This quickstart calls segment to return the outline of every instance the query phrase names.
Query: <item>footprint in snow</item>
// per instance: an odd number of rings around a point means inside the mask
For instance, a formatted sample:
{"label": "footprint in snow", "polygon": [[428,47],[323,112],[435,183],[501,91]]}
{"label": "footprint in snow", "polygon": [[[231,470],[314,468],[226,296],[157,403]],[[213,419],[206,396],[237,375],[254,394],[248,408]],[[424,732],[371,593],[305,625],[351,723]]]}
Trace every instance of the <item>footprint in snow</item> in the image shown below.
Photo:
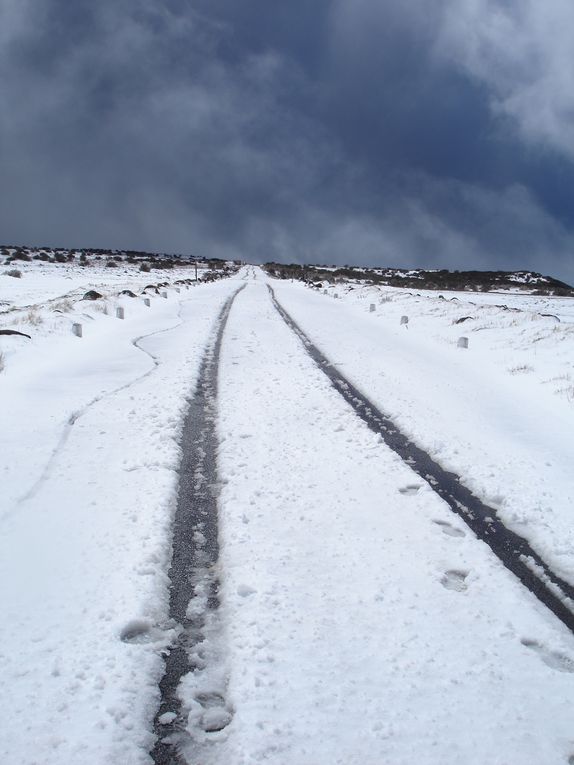
{"label": "footprint in snow", "polygon": [[257,593],[257,590],[245,584],[240,584],[237,588],[237,594],[241,597],[245,598]]}
{"label": "footprint in snow", "polygon": [[130,643],[144,643],[150,641],[150,635],[151,625],[147,620],[141,619],[135,619],[127,623],[121,631],[120,638],[123,642]]}
{"label": "footprint in snow", "polygon": [[[539,655],[542,661],[548,666],[559,671],[569,673],[574,673],[574,660],[566,655],[559,652],[550,650],[536,641],[531,639],[523,638],[521,641],[522,645],[532,650]],[[573,763],[574,763],[574,758],[571,758]]]}
{"label": "footprint in snow", "polygon": [[216,692],[203,692],[196,694],[195,699],[204,709],[200,723],[204,731],[208,733],[215,732],[219,732],[229,725],[233,717],[231,710],[226,705],[225,699],[221,693]]}
{"label": "footprint in snow", "polygon": [[143,619],[135,619],[128,622],[123,628],[120,633],[120,638],[123,642],[131,644],[138,644],[153,643],[163,639],[164,633],[157,627],[153,625],[150,621]]}
{"label": "footprint in snow", "polygon": [[469,587],[465,581],[469,573],[468,571],[454,570],[446,571],[440,581],[443,586],[448,589],[460,592],[464,591]]}
{"label": "footprint in snow", "polygon": [[421,485],[415,484],[411,484],[398,489],[401,494],[409,496],[417,494],[421,488]]}
{"label": "footprint in snow", "polygon": [[449,523],[441,520],[433,520],[433,522],[440,527],[442,532],[447,535],[454,537],[464,537],[466,532],[453,526]]}

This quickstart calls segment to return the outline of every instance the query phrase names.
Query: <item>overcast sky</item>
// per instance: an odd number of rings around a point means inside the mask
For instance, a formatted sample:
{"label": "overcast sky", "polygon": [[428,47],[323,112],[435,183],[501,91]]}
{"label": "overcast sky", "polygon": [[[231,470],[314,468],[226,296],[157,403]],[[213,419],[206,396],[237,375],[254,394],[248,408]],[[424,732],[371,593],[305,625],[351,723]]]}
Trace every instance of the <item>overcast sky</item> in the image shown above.
{"label": "overcast sky", "polygon": [[574,282],[574,2],[568,0],[115,0],[2,0],[0,68],[1,171],[0,230],[2,243],[131,248],[261,260],[461,268],[532,269]]}

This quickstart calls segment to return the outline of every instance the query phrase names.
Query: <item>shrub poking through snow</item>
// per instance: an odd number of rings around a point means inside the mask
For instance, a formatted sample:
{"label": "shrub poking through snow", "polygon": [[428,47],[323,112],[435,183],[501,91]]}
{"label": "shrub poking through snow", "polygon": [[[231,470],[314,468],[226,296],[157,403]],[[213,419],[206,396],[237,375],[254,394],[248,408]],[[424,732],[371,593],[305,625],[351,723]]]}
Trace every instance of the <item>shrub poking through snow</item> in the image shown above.
{"label": "shrub poking through snow", "polygon": [[72,310],[74,304],[70,300],[66,299],[58,302],[53,305],[52,310],[55,312],[59,312],[66,313]]}
{"label": "shrub poking through snow", "polygon": [[6,271],[5,270],[4,274],[11,277],[16,278],[22,278],[22,272],[18,269],[10,269]]}
{"label": "shrub poking through snow", "polygon": [[26,318],[27,323],[33,326],[37,326],[43,323],[43,319],[42,316],[32,309],[27,313]]}

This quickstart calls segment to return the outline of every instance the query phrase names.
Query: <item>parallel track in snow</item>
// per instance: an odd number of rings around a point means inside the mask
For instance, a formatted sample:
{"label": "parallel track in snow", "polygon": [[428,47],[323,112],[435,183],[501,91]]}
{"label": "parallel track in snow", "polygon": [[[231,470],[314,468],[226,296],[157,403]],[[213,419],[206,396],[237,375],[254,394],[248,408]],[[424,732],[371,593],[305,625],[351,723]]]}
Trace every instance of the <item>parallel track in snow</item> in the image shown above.
{"label": "parallel track in snow", "polygon": [[[177,638],[165,657],[165,671],[160,684],[160,705],[154,721],[154,730],[158,739],[151,753],[155,765],[180,765],[187,762],[181,751],[187,742],[185,710],[177,693],[179,683],[184,676],[198,668],[192,655],[205,638],[204,630],[208,611],[218,608],[218,582],[214,569],[218,556],[218,523],[216,487],[217,479],[217,436],[216,432],[218,365],[224,331],[233,302],[245,284],[224,302],[218,318],[214,335],[204,355],[195,392],[185,417],[181,441],[182,457],[179,473],[178,496],[173,528],[172,557],[169,573],[170,583],[169,617],[177,626]],[[201,593],[205,608],[191,617],[188,612],[188,605]]]}
{"label": "parallel track in snow", "polygon": [[340,372],[318,348],[277,300],[272,288],[268,285],[273,305],[285,322],[301,341],[306,351],[338,392],[372,431],[381,436],[384,442],[448,504],[452,511],[462,518],[479,539],[486,543],[507,569],[511,571],[533,595],[551,611],[570,631],[574,633],[574,587],[556,574],[524,538],[507,528],[498,517],[495,509],[485,504],[464,485],[460,476],[446,470],[403,433],[399,429],[389,416],[384,414]]}

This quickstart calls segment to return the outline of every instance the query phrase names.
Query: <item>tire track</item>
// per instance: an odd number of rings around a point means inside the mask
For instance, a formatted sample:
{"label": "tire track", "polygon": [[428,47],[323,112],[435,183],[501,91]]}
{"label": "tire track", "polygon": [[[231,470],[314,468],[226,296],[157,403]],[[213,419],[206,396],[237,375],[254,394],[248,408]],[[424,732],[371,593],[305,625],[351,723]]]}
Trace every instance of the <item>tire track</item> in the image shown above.
{"label": "tire track", "polygon": [[307,352],[328,378],[334,387],[372,431],[381,436],[385,443],[405,461],[449,506],[453,512],[460,516],[480,540],[486,543],[499,559],[570,631],[574,633],[574,587],[555,573],[525,539],[506,527],[498,517],[495,509],[485,504],[462,483],[460,476],[446,470],[397,428],[392,419],[385,415],[342,374],[316,346],[277,300],[272,287],[268,285],[272,303],[284,321],[299,338]]}
{"label": "tire track", "polygon": [[[217,474],[217,455],[218,441],[216,432],[218,367],[223,335],[232,304],[244,285],[223,303],[214,334],[202,360],[196,389],[185,417],[182,435],[182,459],[179,474],[178,497],[173,526],[172,559],[169,573],[170,583],[169,617],[176,623],[178,636],[165,657],[165,670],[160,685],[160,704],[154,722],[154,731],[158,739],[151,753],[155,765],[174,765],[187,762],[181,750],[192,741],[187,729],[188,711],[178,693],[179,682],[188,673],[205,669],[206,657],[201,645],[206,639],[210,626],[210,617],[218,607],[218,581],[215,567],[218,557]],[[206,712],[200,713],[196,723],[205,735],[222,729],[229,722],[231,713],[226,707],[222,688],[214,692],[196,694],[195,702]]]}

